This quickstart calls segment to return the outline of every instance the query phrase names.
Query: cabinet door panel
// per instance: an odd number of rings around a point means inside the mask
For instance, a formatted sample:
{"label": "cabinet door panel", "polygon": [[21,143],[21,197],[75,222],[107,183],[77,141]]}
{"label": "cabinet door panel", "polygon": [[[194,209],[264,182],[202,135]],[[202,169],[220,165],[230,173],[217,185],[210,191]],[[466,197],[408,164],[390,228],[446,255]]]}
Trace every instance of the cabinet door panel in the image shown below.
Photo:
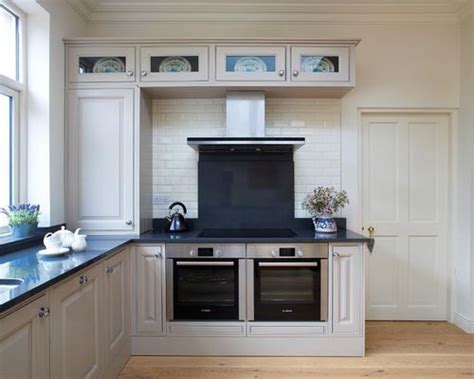
{"label": "cabinet door panel", "polygon": [[141,81],[204,81],[208,80],[209,76],[208,60],[209,50],[208,46],[176,47],[165,46],[159,47],[143,47],[140,49],[141,65]]}
{"label": "cabinet door panel", "polygon": [[105,317],[106,365],[108,366],[130,343],[130,303],[129,305],[130,291],[129,260],[129,252],[127,248],[124,252],[116,254],[105,262],[105,304],[106,308]]}
{"label": "cabinet door panel", "polygon": [[99,82],[122,81],[135,81],[135,47],[120,46],[122,47],[69,47],[67,51],[68,57],[68,79],[72,82]]}
{"label": "cabinet door panel", "polygon": [[216,49],[216,80],[221,81],[284,81],[286,77],[286,73],[285,56],[286,48],[281,46],[269,47],[264,47],[218,46]]}
{"label": "cabinet door panel", "polygon": [[331,249],[333,257],[333,334],[347,334],[358,335],[362,332],[363,322],[363,316],[362,312],[364,295],[363,290],[363,250],[361,246],[356,245],[350,246],[338,245],[334,245]]}
{"label": "cabinet door panel", "polygon": [[49,307],[48,297],[45,295],[26,305],[0,320],[0,378],[49,378],[49,317],[39,317],[39,311],[41,307]]}
{"label": "cabinet door panel", "polygon": [[69,128],[68,132],[69,148],[69,221],[75,227],[80,227],[86,230],[117,231],[130,231],[134,230],[133,221],[133,89],[86,90],[88,89],[69,91]]}
{"label": "cabinet door panel", "polygon": [[[52,290],[51,295],[51,321],[52,325],[51,342],[51,373],[53,378],[98,378],[102,376],[104,368],[103,329],[103,313],[103,286],[102,263]],[[80,277],[87,278],[85,283]]]}
{"label": "cabinet door panel", "polygon": [[291,47],[291,81],[298,81],[349,81],[350,68],[349,63],[350,50],[349,47]]}
{"label": "cabinet door panel", "polygon": [[136,248],[136,264],[135,268],[136,292],[136,320],[135,330],[137,334],[161,335],[163,331],[163,282],[163,246],[140,246]]}

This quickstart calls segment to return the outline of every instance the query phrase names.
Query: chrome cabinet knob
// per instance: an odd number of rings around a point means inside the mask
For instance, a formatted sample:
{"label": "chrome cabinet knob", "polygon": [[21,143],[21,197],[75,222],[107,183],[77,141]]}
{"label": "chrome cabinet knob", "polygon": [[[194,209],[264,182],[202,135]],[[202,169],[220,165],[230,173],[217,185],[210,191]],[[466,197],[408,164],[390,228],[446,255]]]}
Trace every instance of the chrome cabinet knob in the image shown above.
{"label": "chrome cabinet knob", "polygon": [[279,76],[283,77],[285,73],[285,71],[283,70],[279,70],[278,75],[279,73]]}
{"label": "chrome cabinet knob", "polygon": [[126,72],[127,76],[131,77],[134,76],[134,72],[132,71],[128,71]]}
{"label": "chrome cabinet knob", "polygon": [[335,251],[334,250],[333,256],[338,257],[340,257],[341,256],[339,252]]}
{"label": "chrome cabinet knob", "polygon": [[106,271],[106,272],[110,274],[111,272],[112,274],[114,270],[113,267],[108,267]]}
{"label": "chrome cabinet knob", "polygon": [[42,307],[39,309],[38,316],[41,318],[48,317],[50,312],[50,309],[47,307]]}
{"label": "chrome cabinet knob", "polygon": [[132,220],[128,220],[124,223],[129,226],[133,224],[133,221]]}
{"label": "chrome cabinet knob", "polygon": [[272,250],[270,254],[271,254],[272,257],[276,257],[277,255],[276,251]]}
{"label": "chrome cabinet knob", "polygon": [[88,281],[88,277],[84,275],[85,276],[80,276],[79,280],[79,284],[81,284],[82,285],[87,283]]}
{"label": "chrome cabinet knob", "polygon": [[161,258],[162,256],[161,252],[157,253],[155,255],[156,258]]}
{"label": "chrome cabinet knob", "polygon": [[148,76],[146,75],[148,74],[147,71],[142,71],[141,74],[142,77]]}
{"label": "chrome cabinet knob", "polygon": [[293,72],[293,76],[296,77],[299,75],[299,71],[298,70],[294,70]]}
{"label": "chrome cabinet knob", "polygon": [[301,250],[298,250],[296,253],[297,256],[299,257],[303,257],[304,254],[303,253]]}
{"label": "chrome cabinet knob", "polygon": [[215,252],[215,256],[217,257],[221,256],[221,250],[217,249]]}
{"label": "chrome cabinet knob", "polygon": [[195,256],[195,251],[193,250],[192,249],[189,253],[190,256],[193,257]]}

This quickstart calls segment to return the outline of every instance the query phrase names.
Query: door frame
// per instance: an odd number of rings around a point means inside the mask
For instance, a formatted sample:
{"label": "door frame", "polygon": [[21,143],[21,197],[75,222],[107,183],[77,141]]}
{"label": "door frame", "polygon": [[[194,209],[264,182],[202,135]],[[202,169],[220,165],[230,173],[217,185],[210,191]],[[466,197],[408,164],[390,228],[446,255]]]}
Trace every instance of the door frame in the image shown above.
{"label": "door frame", "polygon": [[447,322],[454,323],[454,311],[456,308],[455,283],[454,279],[455,275],[455,267],[453,260],[453,253],[455,249],[455,240],[454,236],[457,229],[456,205],[457,199],[455,190],[458,184],[457,167],[458,110],[454,108],[417,108],[357,107],[358,123],[357,127],[358,139],[358,155],[357,159],[358,167],[358,181],[357,185],[359,209],[358,214],[358,225],[360,233],[363,225],[363,196],[362,192],[363,184],[363,172],[362,151],[364,142],[362,137],[363,125],[363,117],[372,114],[378,115],[383,114],[410,114],[444,115],[448,115],[448,133],[449,137],[448,148],[449,163],[448,164],[448,175],[450,183],[448,187],[448,214],[447,245],[448,245],[447,258],[448,265],[447,269],[447,302],[446,306]]}

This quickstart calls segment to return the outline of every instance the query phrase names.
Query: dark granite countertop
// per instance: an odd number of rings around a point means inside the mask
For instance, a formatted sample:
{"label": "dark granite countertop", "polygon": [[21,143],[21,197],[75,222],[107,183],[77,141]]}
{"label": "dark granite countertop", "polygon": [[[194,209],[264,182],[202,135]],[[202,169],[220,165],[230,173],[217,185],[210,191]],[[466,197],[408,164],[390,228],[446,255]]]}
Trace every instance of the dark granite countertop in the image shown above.
{"label": "dark granite countertop", "polygon": [[0,256],[0,279],[7,279],[14,278],[23,280],[22,284],[9,291],[0,287],[0,313],[4,312],[54,284],[98,261],[109,255],[113,254],[130,243],[244,243],[317,243],[344,242],[363,243],[367,242],[368,238],[348,230],[341,230],[334,234],[316,234],[310,230],[295,230],[297,236],[284,238],[199,238],[200,229],[186,233],[174,234],[162,232],[150,232],[137,236],[88,236],[88,250],[78,253],[70,253],[62,257],[48,258],[38,256],[37,252],[43,248],[41,244],[11,252]]}

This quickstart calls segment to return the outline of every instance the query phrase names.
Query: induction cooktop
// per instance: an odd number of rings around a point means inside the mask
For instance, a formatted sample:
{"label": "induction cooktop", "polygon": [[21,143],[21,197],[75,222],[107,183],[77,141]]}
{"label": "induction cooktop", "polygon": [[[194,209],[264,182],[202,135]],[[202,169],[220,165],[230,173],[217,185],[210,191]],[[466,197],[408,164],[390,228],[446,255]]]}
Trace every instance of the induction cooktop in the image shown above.
{"label": "induction cooktop", "polygon": [[201,233],[198,234],[198,237],[203,238],[282,238],[293,237],[297,235],[293,230],[289,229],[203,229]]}

